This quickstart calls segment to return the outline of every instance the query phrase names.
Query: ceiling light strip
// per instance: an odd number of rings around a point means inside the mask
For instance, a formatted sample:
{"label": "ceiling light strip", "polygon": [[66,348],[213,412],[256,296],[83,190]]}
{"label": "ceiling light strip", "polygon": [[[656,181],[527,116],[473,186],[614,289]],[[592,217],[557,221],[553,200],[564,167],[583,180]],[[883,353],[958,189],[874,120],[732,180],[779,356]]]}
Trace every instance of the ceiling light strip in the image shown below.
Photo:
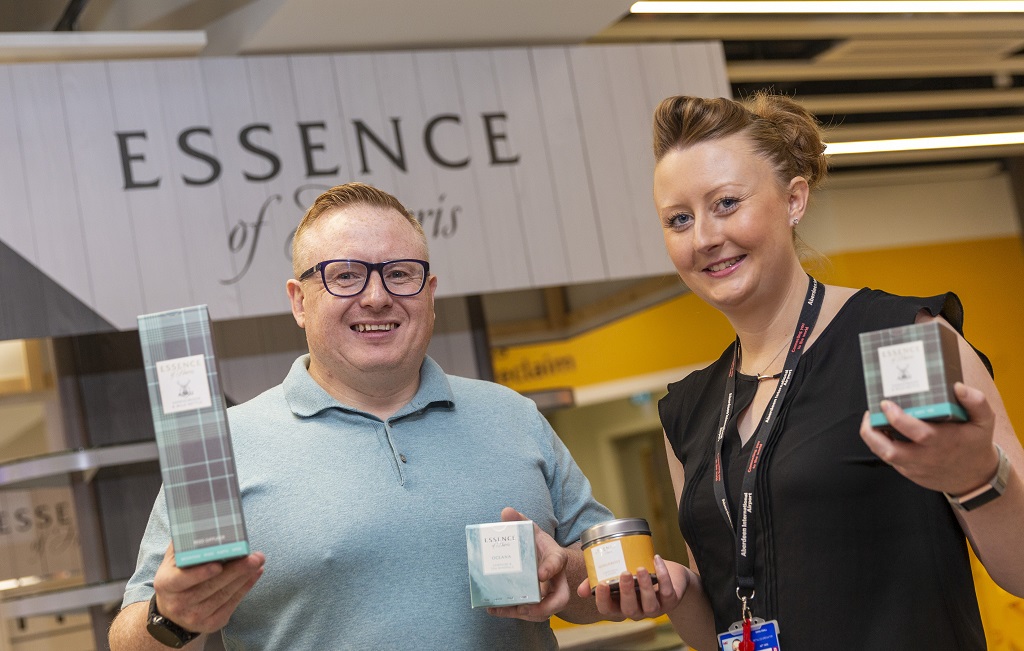
{"label": "ceiling light strip", "polygon": [[785,1],[757,0],[731,1],[666,1],[638,1],[631,6],[630,13],[719,14],[895,14],[920,13],[1024,13],[1024,1],[1014,0],[951,0],[863,1],[847,0],[829,1],[807,0]]}
{"label": "ceiling light strip", "polygon": [[830,156],[871,153],[909,151],[993,146],[1018,145],[1024,144],[1024,132],[1009,132],[1005,133],[997,133],[917,138],[859,141],[831,143],[827,144],[825,153]]}

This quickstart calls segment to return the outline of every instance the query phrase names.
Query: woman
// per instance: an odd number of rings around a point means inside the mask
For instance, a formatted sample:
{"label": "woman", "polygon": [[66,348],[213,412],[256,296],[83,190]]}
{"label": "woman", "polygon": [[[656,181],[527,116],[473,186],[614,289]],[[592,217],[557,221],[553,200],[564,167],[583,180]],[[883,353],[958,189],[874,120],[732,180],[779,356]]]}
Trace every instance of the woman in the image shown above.
{"label": "woman", "polygon": [[[669,254],[681,278],[694,293],[727,316],[738,338],[715,363],[672,385],[660,405],[680,514],[680,525],[690,550],[690,567],[656,558],[657,587],[646,570],[621,576],[621,598],[602,585],[595,591],[598,608],[609,617],[637,619],[667,613],[681,637],[696,649],[724,648],[715,636],[752,617],[777,621],[779,646],[785,651],[821,649],[985,649],[966,545],[968,540],[996,582],[1012,593],[1024,596],[1024,559],[1018,542],[1024,517],[1024,454],[987,368],[987,361],[962,338],[963,311],[955,294],[920,299],[819,284],[801,269],[794,230],[804,215],[810,192],[827,173],[820,130],[813,116],[787,97],[759,94],[748,107],[732,100],[671,97],[656,109],[654,198]],[[867,413],[857,333],[932,320],[957,331],[965,381],[954,388],[970,419],[967,423],[931,423],[917,420],[890,403],[882,403],[889,421],[902,437],[871,428]],[[993,499],[966,512],[943,496],[969,496],[977,489]],[[761,642],[736,645],[740,649],[768,648]]]}

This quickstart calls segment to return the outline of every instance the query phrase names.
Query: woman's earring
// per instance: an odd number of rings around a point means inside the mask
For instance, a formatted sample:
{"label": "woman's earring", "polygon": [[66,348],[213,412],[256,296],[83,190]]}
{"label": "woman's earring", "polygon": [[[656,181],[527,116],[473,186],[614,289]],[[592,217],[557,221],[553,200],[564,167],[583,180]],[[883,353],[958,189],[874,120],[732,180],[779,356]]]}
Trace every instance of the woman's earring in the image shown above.
{"label": "woman's earring", "polygon": [[791,223],[794,227],[798,225],[800,220],[798,219],[800,218],[793,218]]}

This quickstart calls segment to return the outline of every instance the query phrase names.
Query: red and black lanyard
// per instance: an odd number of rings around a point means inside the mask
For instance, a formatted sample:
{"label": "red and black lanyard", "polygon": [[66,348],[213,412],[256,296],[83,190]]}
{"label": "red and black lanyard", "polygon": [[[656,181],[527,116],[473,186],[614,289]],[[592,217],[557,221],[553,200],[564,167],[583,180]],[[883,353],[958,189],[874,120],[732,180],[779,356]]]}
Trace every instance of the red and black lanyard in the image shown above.
{"label": "red and black lanyard", "polygon": [[734,527],[728,504],[726,488],[722,470],[722,453],[724,434],[733,409],[736,390],[736,375],[740,353],[740,342],[737,336],[732,363],[727,380],[715,447],[714,490],[719,509],[735,536],[737,595],[743,603],[743,610],[748,613],[747,600],[753,598],[755,589],[755,558],[756,528],[754,495],[759,461],[765,445],[777,421],[777,416],[790,387],[795,369],[820,312],[825,287],[809,276],[807,293],[776,390],[753,434],[754,443],[741,485],[740,518]]}

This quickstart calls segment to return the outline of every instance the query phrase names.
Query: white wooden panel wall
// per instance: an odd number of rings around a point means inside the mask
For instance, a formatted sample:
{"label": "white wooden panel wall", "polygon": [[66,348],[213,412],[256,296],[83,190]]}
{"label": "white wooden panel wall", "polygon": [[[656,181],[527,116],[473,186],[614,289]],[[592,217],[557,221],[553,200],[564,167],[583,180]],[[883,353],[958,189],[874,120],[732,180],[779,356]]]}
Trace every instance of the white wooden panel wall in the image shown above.
{"label": "white wooden panel wall", "polygon": [[0,151],[3,155],[0,161],[0,239],[26,259],[36,260],[38,255],[30,220],[31,209],[28,202],[26,172],[22,159],[24,145],[20,134],[11,68],[2,68],[0,72]]}
{"label": "white wooden panel wall", "polygon": [[259,253],[263,264],[269,268],[272,279],[264,290],[279,307],[276,311],[288,311],[285,281],[293,275],[289,246],[291,234],[303,215],[304,209],[295,205],[289,192],[278,190],[298,188],[307,182],[303,151],[298,126],[299,119],[297,105],[303,99],[294,92],[291,81],[291,67],[286,57],[254,57],[247,59],[252,88],[254,112],[264,121],[274,126],[274,131],[266,138],[281,161],[281,171],[274,180],[275,190],[267,194],[267,220],[260,235]]}
{"label": "white wooden panel wall", "polygon": [[66,112],[71,159],[78,176],[77,204],[83,215],[103,214],[106,222],[104,229],[85,228],[83,234],[94,290],[94,309],[115,321],[128,322],[135,318],[134,306],[146,304],[141,283],[144,273],[140,260],[135,231],[138,226],[129,211],[129,196],[120,191],[116,175],[105,174],[105,170],[118,170],[120,164],[116,146],[111,146],[111,134],[115,132],[115,111],[110,94],[97,94],[94,89],[108,87],[110,82],[106,63],[76,63],[60,68],[62,91],[68,106],[77,107]]}
{"label": "white wooden panel wall", "polygon": [[[488,259],[481,200],[474,178],[462,169],[429,165],[429,175],[434,184],[434,191],[422,209],[434,211],[433,215],[422,220],[431,250],[431,266],[438,279],[438,294],[458,295],[470,293],[478,282],[492,287],[496,281]],[[477,117],[468,114],[461,99],[454,54],[450,52],[417,52],[414,59],[419,80],[420,98],[423,114],[431,116],[450,115],[459,116],[459,123],[447,121],[437,126],[433,134],[437,154],[447,161],[458,162],[473,157],[469,132],[476,125],[470,122]],[[452,210],[457,210],[453,221]]]}
{"label": "white wooden panel wall", "polygon": [[376,81],[376,73],[374,69],[374,56],[367,54],[354,54],[335,57],[335,68],[341,112],[346,129],[351,139],[347,144],[350,161],[350,180],[362,181],[389,191],[394,189],[397,183],[396,172],[387,157],[368,139],[364,139],[365,161],[361,160],[355,129],[352,125],[354,120],[359,120],[393,151],[397,149],[397,143],[392,136],[394,132],[391,121],[384,111]]}
{"label": "white wooden panel wall", "polygon": [[575,80],[579,120],[587,150],[586,161],[590,168],[595,207],[594,212],[601,235],[607,267],[605,273],[614,278],[632,277],[637,275],[637,265],[643,258],[633,221],[633,203],[628,193],[628,163],[623,157],[623,144],[618,123],[631,117],[616,114],[614,96],[617,91],[609,74],[601,48],[580,48],[570,50],[570,59]]}
{"label": "white wooden panel wall", "polygon": [[[168,142],[164,121],[165,111],[161,104],[156,63],[152,61],[132,62],[117,61],[109,64],[111,94],[117,99],[114,109],[116,123],[126,131],[147,130],[147,138],[130,144],[133,149],[145,152],[145,160],[134,166],[135,176],[140,181],[161,180],[158,186],[147,190],[121,193],[127,198],[146,312],[161,311],[193,303],[193,287],[208,280],[196,277],[189,264],[190,238],[186,236],[176,200],[174,185],[169,173],[173,140]],[[111,228],[105,216],[103,230]]]}
{"label": "white wooden panel wall", "polygon": [[[333,60],[328,56],[289,56],[291,75],[291,92],[296,120],[305,123],[322,123],[324,128],[311,131],[311,138],[321,147],[312,154],[313,163],[318,170],[338,170],[334,175],[304,178],[293,187],[289,185],[284,191],[284,214],[290,214],[290,227],[295,228],[308,208],[323,190],[332,187],[345,179],[354,179],[352,158],[346,156],[352,144],[346,140]],[[280,292],[285,292],[283,278]]]}
{"label": "white wooden panel wall", "polygon": [[588,168],[588,154],[579,125],[577,92],[569,64],[567,48],[539,48],[531,51],[541,117],[540,127],[546,146],[545,152],[549,158],[557,206],[550,216],[560,224],[570,281],[576,283],[599,280],[607,276],[607,260],[598,223],[592,180]]}
{"label": "white wooden panel wall", "polygon": [[[265,175],[271,173],[271,162],[243,148],[239,141],[242,130],[254,124],[272,124],[270,111],[262,106],[257,112],[252,95],[249,64],[259,67],[258,61],[239,59],[216,59],[202,62],[204,85],[210,111],[210,125],[218,144],[217,152],[223,167],[222,177],[218,183],[222,190],[223,210],[232,231],[236,233],[237,251],[231,252],[237,276],[243,273],[237,283],[243,315],[274,313],[288,309],[279,287],[291,272],[290,264],[282,264],[274,252],[278,249],[272,237],[272,218],[261,223],[258,218],[271,193],[265,183],[248,183],[244,174]],[[272,133],[261,130],[250,131],[250,140],[255,146],[273,151],[275,144]],[[256,246],[251,265],[246,269],[246,263],[254,245]],[[278,207],[272,204],[267,210],[272,211]]]}
{"label": "white wooden panel wall", "polygon": [[[398,118],[399,122],[405,171],[393,166],[394,185],[387,189],[398,198],[407,209],[415,213],[428,209],[436,203],[441,190],[428,172],[433,166],[430,162],[423,141],[423,126],[429,118],[426,112],[416,68],[415,55],[410,52],[381,54],[375,58],[374,73],[374,85],[381,102],[382,114],[389,122],[374,133],[389,142],[394,130],[390,120]],[[428,244],[433,250],[430,256],[432,273],[443,279],[451,278],[455,252],[441,249],[448,242],[438,243],[428,235]],[[424,218],[425,230],[430,232],[433,227],[430,218]]]}
{"label": "white wooden panel wall", "polygon": [[25,170],[25,187],[30,213],[25,216],[31,223],[36,244],[36,256],[28,259],[90,306],[95,303],[91,285],[91,262],[85,250],[83,225],[77,202],[78,185],[69,150],[66,116],[58,66],[50,64],[30,64],[11,68],[12,88],[17,126],[22,140],[21,162]]}
{"label": "white wooden panel wall", "polygon": [[[467,117],[471,115],[478,125],[469,129],[471,153],[478,164],[470,166],[482,209],[479,217],[483,222],[487,238],[486,246],[493,279],[493,291],[531,286],[530,259],[526,256],[524,228],[520,206],[508,165],[495,166],[490,163],[492,145],[488,143],[485,132],[482,128],[483,115],[495,112],[495,107],[501,107],[491,50],[465,50],[454,54],[460,89]],[[493,143],[497,158],[504,159],[517,156],[506,139]],[[502,119],[493,123],[495,131],[505,131],[508,125]],[[517,89],[524,93],[528,89]]]}
{"label": "white wooden panel wall", "polygon": [[[305,209],[323,187],[360,179],[394,193],[424,222],[441,297],[663,273],[669,270],[650,204],[650,113],[660,97],[675,93],[728,94],[722,50],[717,43],[406,52],[1,66],[0,80],[0,238],[105,319],[124,329],[135,327],[135,314],[206,302],[216,320],[280,313],[288,310],[283,283],[291,274],[290,235]],[[131,172],[137,182],[160,181],[152,187],[125,188],[118,132],[145,132],[128,142]],[[316,168],[330,173],[309,175],[298,123],[323,123],[309,131]],[[403,170],[367,137],[360,152],[356,120],[402,158]],[[202,156],[182,150],[178,138],[188,129],[198,129],[187,142]],[[208,183],[184,182],[213,176],[213,165],[203,157],[214,157],[220,175]],[[427,143],[425,127],[440,116]],[[247,130],[249,149],[239,141]],[[489,136],[484,115],[492,116]]]}
{"label": "white wooden panel wall", "polygon": [[[238,273],[240,265],[234,257],[226,254],[231,224],[225,210],[221,185],[217,183],[183,186],[183,179],[204,180],[213,173],[208,165],[175,149],[164,180],[172,189],[182,231],[188,243],[188,272],[192,282],[192,304],[208,304],[214,319],[239,317],[242,313],[240,292],[237,284],[224,284]],[[156,70],[160,106],[163,112],[165,130],[161,140],[177,148],[178,137],[187,129],[210,128],[211,120],[206,94],[191,91],[203,87],[203,72],[197,59],[163,62]],[[188,138],[189,147],[215,155],[226,146],[224,139],[231,134],[197,134]]]}
{"label": "white wooden panel wall", "polygon": [[[530,285],[538,286],[563,284],[571,277],[565,253],[568,244],[565,240],[565,234],[557,218],[558,210],[554,194],[554,177],[541,129],[522,127],[541,124],[539,101],[529,52],[521,49],[494,50],[494,79],[498,81],[499,103],[516,120],[511,126],[520,126],[509,134],[509,150],[525,157],[518,165],[507,167],[513,183],[512,191],[517,198],[518,213],[515,217],[523,229],[527,268],[530,273]],[[549,219],[536,219],[542,215],[548,215]]]}
{"label": "white wooden panel wall", "polygon": [[[628,189],[623,195],[628,198],[622,220],[631,230],[631,236],[639,253],[639,258],[632,261],[634,266],[629,275],[640,276],[664,273],[669,269],[661,234],[653,215],[652,181],[654,166],[651,150],[651,108],[638,49],[631,47],[620,46],[601,51],[609,79],[618,82],[610,97],[615,119],[614,125],[620,150],[619,157],[623,164],[623,183]],[[644,116],[645,120],[633,116]]]}

